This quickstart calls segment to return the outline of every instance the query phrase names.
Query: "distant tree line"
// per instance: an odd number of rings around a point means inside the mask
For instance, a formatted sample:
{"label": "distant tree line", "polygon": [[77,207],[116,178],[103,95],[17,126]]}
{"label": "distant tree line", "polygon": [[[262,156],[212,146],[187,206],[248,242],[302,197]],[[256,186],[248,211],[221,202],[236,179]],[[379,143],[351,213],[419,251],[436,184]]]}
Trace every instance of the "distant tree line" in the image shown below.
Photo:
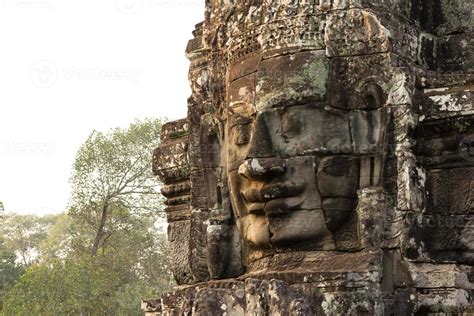
{"label": "distant tree line", "polygon": [[94,131],[78,151],[73,167],[71,179],[72,193],[67,213],[41,216],[31,215],[3,214],[0,242],[0,307],[2,315],[142,315],[139,302],[145,298],[157,297],[162,293],[173,289],[174,283],[168,259],[167,242],[162,229],[163,222],[162,201],[156,181],[151,172],[152,150],[159,144],[162,121],[158,119],[135,122],[125,129],[118,128],[106,133]]}

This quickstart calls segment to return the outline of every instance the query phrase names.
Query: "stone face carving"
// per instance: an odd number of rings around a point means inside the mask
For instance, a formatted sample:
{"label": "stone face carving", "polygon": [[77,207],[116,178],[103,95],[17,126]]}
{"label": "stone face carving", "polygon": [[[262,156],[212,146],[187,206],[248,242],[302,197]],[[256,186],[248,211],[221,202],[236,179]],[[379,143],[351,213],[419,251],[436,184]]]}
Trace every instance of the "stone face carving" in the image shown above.
{"label": "stone face carving", "polygon": [[[332,108],[327,101],[327,87],[331,85],[329,78],[329,60],[321,49],[275,57],[267,60],[243,59],[228,71],[238,73],[242,76],[234,81],[228,81],[228,102],[225,106],[227,116],[224,125],[225,130],[227,169],[231,202],[235,213],[237,226],[243,239],[252,246],[260,249],[290,246],[296,249],[299,245],[308,250],[332,250],[336,249],[333,235],[356,210],[358,184],[377,185],[375,175],[370,180],[370,170],[361,170],[361,161],[381,159],[385,137],[387,110],[382,109],[383,91],[374,82],[367,93],[374,96],[362,96],[357,110],[347,109],[344,103]],[[382,172],[379,167],[372,170],[373,174]],[[249,67],[254,73],[244,75]]]}
{"label": "stone face carving", "polygon": [[468,22],[473,5],[468,1],[368,1],[362,0],[330,1],[206,1],[205,21],[197,25],[187,49],[187,55],[191,62],[189,77],[192,90],[187,118],[163,126],[161,147],[155,151],[154,171],[164,184],[162,191],[166,198],[173,269],[180,290],[143,303],[148,314],[243,315],[401,315],[435,313],[473,313],[474,213],[474,140],[472,24]]}

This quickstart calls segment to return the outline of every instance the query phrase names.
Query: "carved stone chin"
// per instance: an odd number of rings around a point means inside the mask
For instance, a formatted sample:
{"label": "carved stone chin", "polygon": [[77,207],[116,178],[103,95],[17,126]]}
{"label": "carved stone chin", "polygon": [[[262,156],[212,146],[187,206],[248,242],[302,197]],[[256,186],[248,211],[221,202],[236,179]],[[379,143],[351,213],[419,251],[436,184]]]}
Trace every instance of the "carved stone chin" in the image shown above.
{"label": "carved stone chin", "polygon": [[154,171],[164,184],[162,192],[166,199],[173,270],[181,290],[163,296],[162,301],[150,301],[146,309],[166,314],[231,315],[404,315],[434,313],[469,314],[473,312],[474,236],[474,138],[472,26],[469,22],[473,8],[472,1],[354,1],[226,1],[206,1],[206,20],[197,25],[187,49],[192,92],[187,119],[168,123],[163,127],[162,144],[155,152]]}

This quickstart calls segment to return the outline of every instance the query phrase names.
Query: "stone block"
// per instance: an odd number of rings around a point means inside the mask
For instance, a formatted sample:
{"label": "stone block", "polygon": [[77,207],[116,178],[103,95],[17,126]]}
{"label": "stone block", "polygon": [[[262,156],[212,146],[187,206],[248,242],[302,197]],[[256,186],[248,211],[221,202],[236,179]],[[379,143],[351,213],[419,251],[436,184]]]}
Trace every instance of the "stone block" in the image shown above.
{"label": "stone block", "polygon": [[328,77],[328,60],[323,51],[309,51],[271,58],[262,61],[260,67],[257,77],[256,96],[256,107],[258,111],[274,107],[294,105],[296,103],[307,103],[317,101],[323,101],[326,97],[326,89]]}
{"label": "stone block", "polygon": [[393,74],[390,73],[390,64],[397,64],[397,58],[390,54],[375,54],[373,55],[331,58],[328,85],[328,100],[331,107],[343,110],[368,110],[381,107],[386,104],[390,89],[396,84],[389,79]]}
{"label": "stone block", "polygon": [[411,213],[407,215],[404,223],[405,229],[402,235],[402,243],[403,255],[407,260],[417,262],[453,263],[474,264],[474,217],[471,215],[453,215],[449,216],[437,215],[418,215]]}
{"label": "stone block", "polygon": [[474,167],[471,168],[441,169],[433,170],[428,173],[427,186],[427,212],[442,215],[453,215],[474,214]]}
{"label": "stone block", "polygon": [[414,287],[420,289],[451,288],[455,288],[467,290],[471,290],[474,289],[474,284],[470,278],[470,274],[472,274],[472,267],[468,266],[460,266],[453,264],[442,264],[420,263],[406,263]]}

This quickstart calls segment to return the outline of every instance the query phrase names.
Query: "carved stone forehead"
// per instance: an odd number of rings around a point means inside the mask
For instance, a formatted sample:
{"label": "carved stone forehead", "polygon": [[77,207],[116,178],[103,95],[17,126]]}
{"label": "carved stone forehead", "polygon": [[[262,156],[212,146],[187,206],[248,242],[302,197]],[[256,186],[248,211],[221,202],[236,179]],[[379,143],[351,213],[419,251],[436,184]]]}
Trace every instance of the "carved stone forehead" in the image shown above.
{"label": "carved stone forehead", "polygon": [[[242,100],[224,100],[222,96],[232,97],[244,91],[255,96],[255,105],[258,110],[290,101],[302,102],[291,96],[303,97],[316,101],[328,101],[335,107],[360,108],[361,91],[377,91],[376,99],[386,99],[390,93],[389,89],[394,86],[394,82],[405,82],[409,85],[410,78],[404,79],[404,75],[397,72],[392,65],[399,64],[388,54],[377,56],[392,51],[394,59],[398,56],[409,59],[416,59],[418,34],[409,32],[395,34],[389,30],[400,28],[396,20],[374,13],[373,8],[377,6],[393,6],[385,1],[371,1],[370,5],[364,1],[342,1],[212,1],[207,3],[207,15],[203,27],[203,33],[208,50],[209,72],[210,86],[217,89],[211,89],[211,95],[222,97],[213,99],[213,107],[222,109],[229,102]],[[256,77],[234,82],[257,71]],[[411,88],[405,87],[396,93],[404,93]],[[366,89],[369,84],[377,85],[373,88]],[[330,91],[340,91],[332,96]]]}
{"label": "carved stone forehead", "polygon": [[[400,55],[412,58],[416,58],[417,33],[410,30],[400,34],[392,34],[389,30],[400,28],[392,15],[409,16],[410,5],[403,1],[397,4],[387,1],[378,0],[374,1],[353,0],[333,1],[208,1],[203,31],[206,47],[210,52],[211,63],[220,63],[219,67],[229,67],[245,57],[250,56],[256,52],[263,52],[263,59],[285,54],[307,50],[326,50],[326,57],[357,56],[391,51],[404,50]],[[391,17],[373,13],[379,7],[391,12]],[[392,46],[391,41],[399,43]]]}
{"label": "carved stone forehead", "polygon": [[368,8],[375,9],[381,8],[386,10],[393,14],[404,16],[406,18],[410,18],[414,6],[411,1],[403,0],[398,1],[376,0],[366,1],[368,0],[282,0],[278,1],[270,0],[248,0],[242,1],[220,0],[208,0],[206,6],[206,21],[213,25],[224,23],[236,23],[242,26],[250,27],[297,15],[322,15],[328,12],[352,9]]}
{"label": "carved stone forehead", "polygon": [[208,4],[207,25],[213,26],[207,29],[208,34],[212,39],[214,44],[217,39],[220,48],[225,51],[227,64],[231,64],[243,56],[259,50],[267,51],[274,49],[283,49],[288,50],[292,48],[305,49],[323,49],[325,20],[323,12],[314,1],[239,1],[235,2],[225,1],[218,4]]}

